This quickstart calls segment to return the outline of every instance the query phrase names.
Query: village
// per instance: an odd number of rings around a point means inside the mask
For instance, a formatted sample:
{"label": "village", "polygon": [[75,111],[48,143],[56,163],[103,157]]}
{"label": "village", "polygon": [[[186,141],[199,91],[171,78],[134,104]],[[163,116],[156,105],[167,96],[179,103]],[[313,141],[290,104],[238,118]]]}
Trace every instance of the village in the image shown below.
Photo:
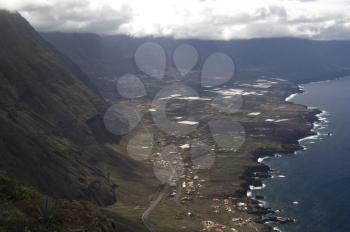
{"label": "village", "polygon": [[[162,185],[170,186],[164,194],[163,204],[170,204],[176,207],[176,211],[181,210],[181,216],[173,216],[184,223],[195,222],[196,226],[200,225],[201,231],[216,232],[249,232],[260,231],[262,227],[266,229],[270,225],[275,225],[293,222],[290,218],[277,217],[276,210],[265,209],[259,198],[252,198],[250,186],[248,185],[245,193],[241,195],[236,195],[228,189],[217,189],[220,185],[214,184],[211,175],[212,165],[217,161],[215,157],[218,153],[225,153],[211,136],[210,132],[206,126],[207,122],[217,114],[216,108],[203,103],[217,94],[221,94],[225,97],[235,96],[237,90],[232,88],[227,90],[219,89],[214,93],[207,92],[200,98],[182,99],[179,94],[170,96],[167,108],[167,117],[176,123],[187,126],[198,126],[193,133],[176,137],[164,130],[160,130],[157,124],[152,121],[151,117],[145,117],[143,126],[154,133],[152,144],[145,144],[144,148],[153,146],[151,154],[144,159],[153,167],[154,174]],[[245,120],[255,122],[280,124],[289,122],[289,119],[281,117],[277,114],[267,114],[260,107],[239,112],[231,117],[245,117]],[[260,89],[264,89],[266,95],[268,87],[275,84],[274,82],[259,87],[244,86],[246,100],[250,98],[263,98]],[[253,178],[257,184],[270,175],[264,171],[255,171]],[[249,132],[248,136],[261,141],[260,134],[264,135],[263,128],[251,128],[255,130]],[[149,116],[159,110],[155,104],[150,108],[143,108],[142,112],[149,112]],[[235,150],[230,150],[224,155],[234,154]],[[192,154],[196,145],[198,149],[197,154]],[[218,172],[225,172],[219,168]],[[212,193],[219,193],[215,197]],[[143,144],[141,139],[138,144]],[[137,151],[142,152],[143,148]],[[189,113],[186,109],[191,109]],[[203,169],[208,170],[203,173]],[[155,206],[151,202],[151,207]]]}

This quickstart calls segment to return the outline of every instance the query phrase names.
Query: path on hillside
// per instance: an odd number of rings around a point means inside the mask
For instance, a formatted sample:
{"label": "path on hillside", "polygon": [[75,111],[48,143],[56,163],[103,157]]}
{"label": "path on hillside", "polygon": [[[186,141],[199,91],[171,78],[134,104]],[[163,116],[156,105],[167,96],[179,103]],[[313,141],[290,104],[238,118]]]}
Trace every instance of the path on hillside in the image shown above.
{"label": "path on hillside", "polygon": [[152,212],[157,206],[160,203],[164,196],[168,191],[169,185],[165,185],[162,189],[158,196],[150,205],[144,212],[142,216],[142,221],[143,223],[147,228],[150,232],[154,232],[154,230],[153,226],[149,220],[149,216]]}

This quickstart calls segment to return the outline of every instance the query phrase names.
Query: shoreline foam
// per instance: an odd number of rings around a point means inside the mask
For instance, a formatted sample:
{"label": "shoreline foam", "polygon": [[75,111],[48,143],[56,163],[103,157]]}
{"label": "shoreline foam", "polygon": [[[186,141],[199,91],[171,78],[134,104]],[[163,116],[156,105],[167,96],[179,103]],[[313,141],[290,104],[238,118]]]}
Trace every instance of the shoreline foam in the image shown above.
{"label": "shoreline foam", "polygon": [[[246,194],[247,197],[258,202],[258,206],[265,210],[267,215],[272,212],[268,212],[269,208],[266,208],[268,202],[256,199],[254,195],[254,191],[263,189],[269,187],[262,181],[272,178],[286,178],[286,176],[281,174],[275,175],[270,175],[271,168],[263,161],[273,158],[281,157],[281,154],[276,153],[269,156],[258,157],[257,162],[262,164],[266,166],[270,171],[266,171],[267,177],[261,179],[261,186],[252,186],[250,183]],[[313,140],[319,140],[323,134],[316,132],[316,129],[325,128],[329,122],[327,117],[330,113],[324,110],[319,113],[314,115],[317,119],[312,122],[312,127],[310,131],[315,134],[301,138],[297,140],[297,144],[302,147],[302,151],[307,150],[307,146],[300,144],[304,141]],[[305,90],[303,86],[299,85],[298,92],[292,94],[285,98],[285,102],[290,102],[296,96],[300,94],[304,94]],[[271,227],[273,231],[282,231],[275,225]],[[306,107],[309,109],[319,110],[315,107]],[[295,150],[293,154],[297,154],[296,153],[301,150]],[[326,82],[325,80],[321,82]]]}

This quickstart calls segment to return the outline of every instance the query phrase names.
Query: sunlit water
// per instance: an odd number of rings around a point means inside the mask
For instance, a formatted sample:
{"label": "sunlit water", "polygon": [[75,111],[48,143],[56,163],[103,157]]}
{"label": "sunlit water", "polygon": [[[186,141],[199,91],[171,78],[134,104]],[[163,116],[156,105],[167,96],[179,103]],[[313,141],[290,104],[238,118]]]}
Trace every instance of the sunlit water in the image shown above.
{"label": "sunlit water", "polygon": [[[278,226],[282,231],[291,232],[350,232],[350,78],[343,79],[319,83],[312,83],[304,85],[305,93],[296,96],[289,101],[317,108],[329,112],[326,116],[328,122],[325,122],[315,128],[315,131],[321,134],[317,139],[302,140],[301,144],[305,146],[307,150],[299,151],[294,155],[290,155],[279,158],[274,158],[263,162],[272,168],[279,170],[281,175],[287,176],[284,178],[273,178],[266,181],[266,188],[254,194],[264,195],[267,202],[267,206],[277,209],[281,209],[283,216],[291,217],[297,219],[296,223]],[[333,135],[331,137],[327,135],[330,131]]]}

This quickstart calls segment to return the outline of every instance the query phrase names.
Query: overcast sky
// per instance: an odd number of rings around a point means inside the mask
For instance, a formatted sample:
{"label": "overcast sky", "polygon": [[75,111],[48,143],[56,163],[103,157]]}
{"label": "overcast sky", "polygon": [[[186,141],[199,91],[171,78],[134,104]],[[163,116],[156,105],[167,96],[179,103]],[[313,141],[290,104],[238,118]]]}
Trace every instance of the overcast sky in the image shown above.
{"label": "overcast sky", "polygon": [[18,11],[40,31],[65,31],[92,32],[102,34],[125,34],[135,36],[170,36],[178,38],[229,39],[264,37],[274,37],[289,36],[318,39],[350,39],[350,0],[0,0],[0,8],[4,8]]}

